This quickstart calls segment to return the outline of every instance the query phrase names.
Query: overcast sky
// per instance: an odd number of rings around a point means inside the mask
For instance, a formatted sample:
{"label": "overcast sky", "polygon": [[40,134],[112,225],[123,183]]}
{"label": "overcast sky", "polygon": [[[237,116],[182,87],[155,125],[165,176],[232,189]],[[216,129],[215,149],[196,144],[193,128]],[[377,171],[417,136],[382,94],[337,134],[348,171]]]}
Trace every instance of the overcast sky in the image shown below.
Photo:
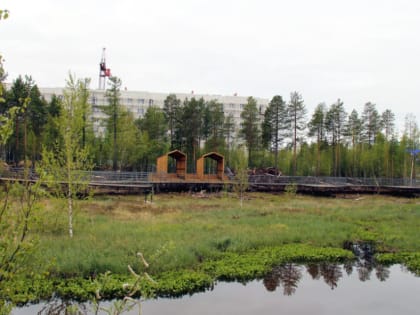
{"label": "overcast sky", "polygon": [[413,113],[420,119],[420,0],[177,0],[70,0],[0,0],[0,7],[10,10],[10,18],[0,23],[0,52],[6,61],[5,66],[11,81],[19,75],[30,74],[40,87],[63,87],[69,70],[79,77],[92,77],[92,89],[98,86],[99,63],[103,46],[107,52],[107,64],[113,75],[120,77],[126,89],[156,92],[189,92],[193,89],[196,94],[234,94],[271,98],[278,93],[288,100],[291,91],[298,91],[302,94],[310,116],[318,103],[325,102],[328,106],[340,98],[349,113],[354,107],[360,112],[367,101],[374,102],[380,112],[388,108],[396,113],[400,124],[406,113]]}

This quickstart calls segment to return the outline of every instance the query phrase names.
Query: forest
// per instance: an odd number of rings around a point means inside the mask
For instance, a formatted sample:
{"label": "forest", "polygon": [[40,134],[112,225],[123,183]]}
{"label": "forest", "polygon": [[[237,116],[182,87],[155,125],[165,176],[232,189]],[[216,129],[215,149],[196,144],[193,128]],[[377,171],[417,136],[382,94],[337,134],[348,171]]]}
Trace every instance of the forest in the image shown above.
{"label": "forest", "polygon": [[[121,79],[110,77],[106,94],[108,105],[101,108],[107,117],[98,122],[105,132],[101,134],[95,131],[89,92],[90,79],[78,79],[73,75],[69,75],[63,97],[55,96],[48,103],[42,96],[35,82],[30,76],[18,77],[6,88],[1,89],[3,101],[0,105],[0,114],[5,118],[13,116],[13,128],[6,140],[1,143],[1,159],[9,165],[23,166],[25,161],[34,167],[47,153],[56,159],[66,143],[63,138],[71,131],[71,140],[85,154],[84,165],[94,169],[113,170],[153,171],[156,158],[169,150],[178,149],[186,153],[189,160],[189,172],[194,172],[194,161],[203,153],[217,151],[224,155],[229,168],[233,169],[244,159],[249,168],[277,167],[283,175],[304,176],[389,177],[415,177],[416,155],[419,139],[419,131],[415,116],[407,113],[402,132],[398,133],[395,123],[395,115],[389,108],[380,114],[374,103],[366,102],[362,112],[346,108],[340,99],[330,105],[323,103],[317,105],[313,113],[308,114],[302,94],[292,91],[288,100],[279,95],[273,96],[266,111],[260,114],[254,97],[249,97],[241,114],[241,125],[236,125],[233,117],[224,113],[222,104],[215,100],[207,102],[199,98],[180,99],[174,94],[169,95],[164,102],[164,108],[149,106],[142,118],[135,119],[122,102],[120,95]],[[0,78],[3,83],[6,78],[5,71],[1,68]]]}

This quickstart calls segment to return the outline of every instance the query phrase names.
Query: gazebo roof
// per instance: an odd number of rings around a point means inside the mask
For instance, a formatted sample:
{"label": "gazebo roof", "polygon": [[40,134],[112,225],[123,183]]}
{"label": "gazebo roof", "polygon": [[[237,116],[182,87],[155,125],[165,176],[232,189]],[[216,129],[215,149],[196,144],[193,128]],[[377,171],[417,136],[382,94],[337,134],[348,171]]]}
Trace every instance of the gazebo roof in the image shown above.
{"label": "gazebo roof", "polygon": [[223,155],[220,154],[216,152],[210,152],[208,153],[203,155],[202,158],[210,158],[217,161],[222,161],[224,159]]}
{"label": "gazebo roof", "polygon": [[174,150],[172,151],[167,153],[166,155],[172,157],[176,159],[179,159],[183,157],[185,158],[186,156],[186,154],[185,154],[179,150]]}

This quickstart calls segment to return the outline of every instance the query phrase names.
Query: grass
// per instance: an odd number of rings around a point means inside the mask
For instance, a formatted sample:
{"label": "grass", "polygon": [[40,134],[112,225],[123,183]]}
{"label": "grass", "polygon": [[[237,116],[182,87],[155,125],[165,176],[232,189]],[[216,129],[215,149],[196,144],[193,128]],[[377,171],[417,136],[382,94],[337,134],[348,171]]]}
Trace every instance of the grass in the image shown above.
{"label": "grass", "polygon": [[33,274],[15,279],[13,283],[1,283],[0,297],[18,303],[50,298],[53,294],[64,299],[92,299],[97,289],[97,284],[108,270],[113,273],[102,294],[106,298],[121,298],[126,294],[121,284],[130,281],[127,265],[131,265],[138,273],[143,267],[136,257],[137,252],[142,252],[150,264],[149,272],[157,281],[157,286],[143,285],[141,294],[179,295],[209,288],[218,280],[244,280],[263,276],[275,265],[287,262],[315,262],[324,261],[341,262],[352,257],[351,252],[341,249],[346,241],[369,241],[374,243],[379,251],[378,260],[382,263],[402,263],[415,273],[420,274],[420,200],[369,195],[361,197],[341,198],[324,198],[285,194],[248,194],[242,209],[235,195],[222,193],[207,196],[184,194],[162,194],[154,196],[154,204],[145,204],[142,196],[104,196],[78,202],[74,222],[74,237],[70,240],[67,229],[66,204],[61,200],[48,199],[43,201],[37,224],[32,225],[31,233],[40,241],[32,263]]}
{"label": "grass", "polygon": [[145,204],[142,196],[124,196],[100,197],[80,202],[74,225],[75,238],[69,239],[66,228],[66,214],[59,202],[52,200],[45,201],[45,212],[40,216],[46,220],[36,232],[41,236],[37,260],[50,267],[50,272],[63,276],[90,276],[110,270],[118,274],[127,274],[127,263],[139,267],[135,254],[140,251],[150,260],[152,274],[191,268],[205,260],[215,260],[228,253],[245,253],[252,250],[286,244],[306,244],[315,247],[328,247],[341,248],[345,241],[365,240],[374,241],[381,252],[420,252],[419,231],[420,215],[420,202],[416,199],[411,199],[377,196],[365,196],[361,198],[343,199],[263,194],[249,194],[242,209],[236,197],[225,195],[213,195],[208,198],[200,198],[186,194],[164,194],[155,196],[153,204]]}

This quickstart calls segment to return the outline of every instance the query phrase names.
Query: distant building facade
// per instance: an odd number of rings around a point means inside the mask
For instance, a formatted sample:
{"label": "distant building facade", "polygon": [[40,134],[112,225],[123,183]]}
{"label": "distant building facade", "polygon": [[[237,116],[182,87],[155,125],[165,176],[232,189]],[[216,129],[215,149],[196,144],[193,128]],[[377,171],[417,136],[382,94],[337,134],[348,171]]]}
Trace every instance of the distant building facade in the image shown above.
{"label": "distant building facade", "polygon": [[[187,93],[162,93],[138,91],[133,91],[121,90],[120,104],[125,107],[128,111],[132,113],[135,119],[143,117],[146,112],[148,107],[153,106],[163,109],[165,100],[169,94],[175,94],[177,98],[181,100],[181,104],[186,99],[196,98],[197,99],[203,98],[206,102],[214,100],[222,104],[225,117],[232,114],[237,130],[241,122],[241,113],[247,101],[248,97],[234,95],[230,96]],[[103,112],[102,108],[108,105],[105,90],[90,90],[90,97],[89,102],[92,106],[92,117],[94,122],[95,134],[103,134],[103,127],[101,123],[106,116]],[[39,90],[46,100],[50,101],[53,95],[60,97],[63,95],[63,88],[44,88],[40,87]],[[258,109],[262,118],[265,111],[268,106],[269,100],[264,98],[254,97],[257,103]]]}

